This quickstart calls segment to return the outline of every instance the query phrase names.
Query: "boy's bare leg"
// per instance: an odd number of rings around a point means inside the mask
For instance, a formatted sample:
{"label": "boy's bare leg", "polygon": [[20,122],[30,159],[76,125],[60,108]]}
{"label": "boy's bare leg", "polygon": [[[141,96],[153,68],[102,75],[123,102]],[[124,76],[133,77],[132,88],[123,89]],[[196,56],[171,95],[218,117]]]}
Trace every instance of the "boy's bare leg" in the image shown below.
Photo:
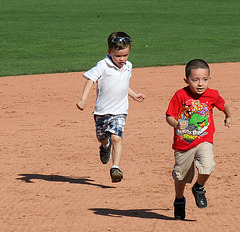
{"label": "boy's bare leg", "polygon": [[175,190],[176,196],[178,199],[182,199],[184,195],[184,191],[186,183],[181,183],[180,181],[180,183],[175,181]]}
{"label": "boy's bare leg", "polygon": [[202,185],[206,185],[205,184],[208,179],[210,175],[204,174],[199,174],[198,177],[197,182],[198,184],[204,186]]}
{"label": "boy's bare leg", "polygon": [[122,141],[121,137],[117,136],[119,135],[112,134],[111,136],[111,140],[113,147],[112,154],[113,164],[114,166],[118,166],[119,167],[122,154]]}
{"label": "boy's bare leg", "polygon": [[123,177],[123,173],[122,172],[119,168],[121,158],[122,154],[122,141],[121,137],[120,137],[116,135],[112,134],[111,137],[111,141],[113,146],[112,151],[112,155],[113,165],[111,169],[110,170],[110,175],[112,179],[112,182],[120,182]]}

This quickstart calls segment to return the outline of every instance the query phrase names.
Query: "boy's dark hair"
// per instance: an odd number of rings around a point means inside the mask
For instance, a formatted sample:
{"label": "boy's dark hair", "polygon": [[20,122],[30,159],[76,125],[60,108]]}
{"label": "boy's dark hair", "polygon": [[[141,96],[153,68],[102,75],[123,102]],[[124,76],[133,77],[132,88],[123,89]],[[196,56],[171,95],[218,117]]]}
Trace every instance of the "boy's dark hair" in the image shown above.
{"label": "boy's dark hair", "polygon": [[191,74],[191,70],[194,69],[202,68],[203,69],[208,69],[209,73],[210,76],[210,69],[208,64],[204,60],[198,59],[194,59],[190,61],[189,61],[186,66],[185,69],[185,75],[187,79]]}
{"label": "boy's dark hair", "polygon": [[[120,50],[124,49],[128,47],[131,47],[131,37],[127,34],[124,32],[114,32],[110,34],[108,38],[108,46],[109,50],[116,49],[116,50]],[[124,39],[119,42],[117,42],[117,43],[113,41],[116,38],[126,38],[128,39],[127,43]]]}

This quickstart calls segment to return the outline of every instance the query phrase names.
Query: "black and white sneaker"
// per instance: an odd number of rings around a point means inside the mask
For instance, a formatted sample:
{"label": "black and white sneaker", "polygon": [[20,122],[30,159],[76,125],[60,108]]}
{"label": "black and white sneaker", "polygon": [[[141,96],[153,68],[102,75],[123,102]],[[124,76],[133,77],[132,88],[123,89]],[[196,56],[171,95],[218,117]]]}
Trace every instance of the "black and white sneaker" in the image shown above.
{"label": "black and white sneaker", "polygon": [[104,148],[102,144],[99,148],[100,148],[100,159],[103,164],[107,164],[110,159],[111,155],[111,139],[110,141],[109,139],[110,143],[107,149]]}
{"label": "black and white sneaker", "polygon": [[195,184],[192,188],[192,192],[195,198],[196,204],[198,208],[206,208],[207,206],[207,200],[205,196],[206,190],[205,191],[203,187],[201,190],[196,189]]}

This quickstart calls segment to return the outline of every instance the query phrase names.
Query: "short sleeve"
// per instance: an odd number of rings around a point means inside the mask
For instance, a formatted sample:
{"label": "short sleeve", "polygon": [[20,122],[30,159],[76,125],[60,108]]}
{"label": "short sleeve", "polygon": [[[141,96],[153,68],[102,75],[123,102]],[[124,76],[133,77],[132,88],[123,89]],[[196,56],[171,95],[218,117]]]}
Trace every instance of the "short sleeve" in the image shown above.
{"label": "short sleeve", "polygon": [[179,100],[176,93],[175,94],[170,101],[168,108],[166,112],[166,115],[171,116],[175,118],[177,118],[179,111],[180,107]]}
{"label": "short sleeve", "polygon": [[99,61],[96,66],[92,68],[83,74],[83,76],[84,78],[92,80],[94,82],[96,82],[102,75],[104,71],[104,67],[105,61],[101,60],[103,61]]}

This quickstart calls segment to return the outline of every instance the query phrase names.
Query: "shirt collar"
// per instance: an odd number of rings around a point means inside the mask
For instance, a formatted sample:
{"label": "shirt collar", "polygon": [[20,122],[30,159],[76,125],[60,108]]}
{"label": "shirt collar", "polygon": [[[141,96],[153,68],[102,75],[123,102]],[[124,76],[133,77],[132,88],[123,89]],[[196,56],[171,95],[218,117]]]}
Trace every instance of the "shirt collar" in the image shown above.
{"label": "shirt collar", "polygon": [[[119,70],[120,70],[113,62],[110,55],[108,54],[107,54],[104,60],[105,60],[106,63],[111,66]],[[121,69],[122,70],[128,69],[127,68],[126,62]]]}

